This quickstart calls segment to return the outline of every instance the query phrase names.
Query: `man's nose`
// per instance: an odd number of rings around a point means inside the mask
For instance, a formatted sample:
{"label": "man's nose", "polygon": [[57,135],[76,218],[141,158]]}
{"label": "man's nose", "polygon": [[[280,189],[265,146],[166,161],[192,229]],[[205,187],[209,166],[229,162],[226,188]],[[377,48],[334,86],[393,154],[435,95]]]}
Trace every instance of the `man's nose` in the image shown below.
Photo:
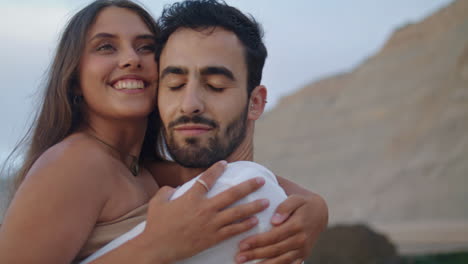
{"label": "man's nose", "polygon": [[119,67],[122,68],[141,68],[141,59],[137,51],[132,48],[128,48],[123,50],[122,51],[120,56]]}
{"label": "man's nose", "polygon": [[204,103],[203,96],[197,84],[192,83],[188,83],[188,84],[184,90],[184,92],[181,105],[181,113],[185,115],[193,115],[200,114],[204,112]]}

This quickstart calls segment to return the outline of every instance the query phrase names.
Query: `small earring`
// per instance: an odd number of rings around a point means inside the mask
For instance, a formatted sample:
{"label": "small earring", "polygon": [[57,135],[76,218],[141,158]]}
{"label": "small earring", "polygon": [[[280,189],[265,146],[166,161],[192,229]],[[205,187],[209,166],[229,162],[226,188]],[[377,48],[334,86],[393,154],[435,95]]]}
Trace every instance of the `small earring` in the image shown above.
{"label": "small earring", "polygon": [[74,95],[73,98],[73,105],[77,106],[81,104],[83,100],[83,96],[79,95]]}
{"label": "small earring", "polygon": [[265,104],[269,102],[265,99],[264,102]]}

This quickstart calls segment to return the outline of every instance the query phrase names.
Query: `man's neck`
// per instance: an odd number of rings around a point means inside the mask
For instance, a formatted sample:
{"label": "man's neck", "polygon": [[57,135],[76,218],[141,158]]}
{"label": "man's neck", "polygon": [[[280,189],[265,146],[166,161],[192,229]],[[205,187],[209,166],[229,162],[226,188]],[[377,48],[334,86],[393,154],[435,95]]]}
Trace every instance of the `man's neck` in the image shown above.
{"label": "man's neck", "polygon": [[[241,161],[253,161],[253,142],[251,137],[246,137],[244,141],[239,145],[233,153],[226,158],[226,161],[230,162]],[[184,183],[189,181],[202,173],[209,168],[188,168],[180,166],[179,175],[175,177],[178,178],[178,185],[184,184]]]}
{"label": "man's neck", "polygon": [[188,168],[180,166],[179,175],[177,176],[178,180],[178,184],[181,185],[189,181],[195,177],[202,173],[207,169],[203,168]]}
{"label": "man's neck", "polygon": [[[147,167],[153,175],[157,182],[161,186],[166,186],[176,187],[181,185],[189,181],[200,174],[204,172],[207,168],[191,168],[183,167],[178,164],[174,162],[152,162],[145,165],[148,166]],[[240,161],[242,160],[251,161],[253,160],[253,142],[252,137],[247,136],[246,138],[230,156],[225,159],[229,162]]]}

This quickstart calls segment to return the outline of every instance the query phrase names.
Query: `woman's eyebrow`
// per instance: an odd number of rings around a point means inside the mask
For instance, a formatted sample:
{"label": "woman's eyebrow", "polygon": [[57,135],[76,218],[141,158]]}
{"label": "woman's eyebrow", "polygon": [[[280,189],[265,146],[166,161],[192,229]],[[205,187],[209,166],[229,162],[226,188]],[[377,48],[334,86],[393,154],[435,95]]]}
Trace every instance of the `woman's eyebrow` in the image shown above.
{"label": "woman's eyebrow", "polygon": [[[109,33],[102,32],[96,34],[89,40],[90,42],[94,40],[95,39],[105,38],[109,38],[113,39],[117,38],[117,35]],[[155,36],[151,34],[141,34],[136,36],[136,39],[146,39],[155,40]]]}
{"label": "woman's eyebrow", "polygon": [[96,39],[107,38],[116,38],[116,35],[108,33],[101,32],[103,33],[98,33],[96,34],[89,40],[90,42]]}

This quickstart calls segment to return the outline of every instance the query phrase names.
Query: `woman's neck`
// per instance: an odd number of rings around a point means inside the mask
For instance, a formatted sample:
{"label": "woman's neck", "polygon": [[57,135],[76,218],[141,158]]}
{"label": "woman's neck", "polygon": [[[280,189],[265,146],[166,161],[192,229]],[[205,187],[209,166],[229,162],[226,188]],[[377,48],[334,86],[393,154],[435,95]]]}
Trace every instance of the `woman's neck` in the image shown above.
{"label": "woman's neck", "polygon": [[79,131],[80,132],[86,133],[102,141],[111,146],[121,153],[123,153],[139,157],[142,147],[145,135],[148,120],[147,118],[128,120],[115,120],[117,119],[110,120],[98,117],[87,118],[87,122],[81,125]]}

